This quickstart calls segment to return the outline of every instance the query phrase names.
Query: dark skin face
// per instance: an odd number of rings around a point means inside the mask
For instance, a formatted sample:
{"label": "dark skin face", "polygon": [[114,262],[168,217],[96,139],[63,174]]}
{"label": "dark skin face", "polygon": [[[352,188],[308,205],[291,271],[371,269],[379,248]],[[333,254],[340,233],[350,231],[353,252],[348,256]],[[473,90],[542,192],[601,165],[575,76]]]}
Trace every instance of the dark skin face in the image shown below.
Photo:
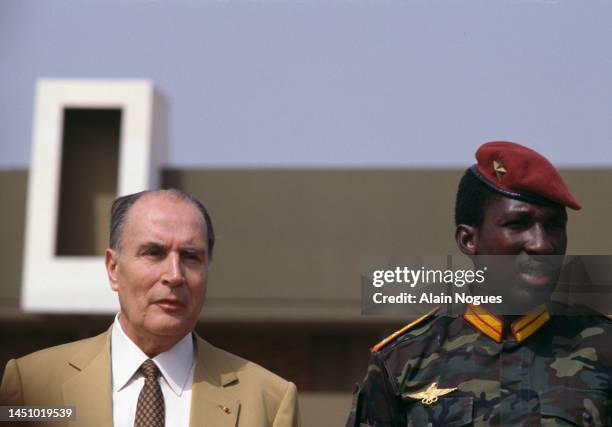
{"label": "dark skin face", "polygon": [[495,304],[487,307],[502,314],[519,314],[548,301],[559,277],[559,271],[567,245],[567,237],[566,230],[567,216],[564,206],[540,205],[499,196],[489,201],[485,207],[483,223],[478,227],[461,224],[456,228],[456,241],[462,252],[472,258],[477,268],[487,267],[485,283],[474,287],[475,293],[502,296],[504,303],[501,307]]}

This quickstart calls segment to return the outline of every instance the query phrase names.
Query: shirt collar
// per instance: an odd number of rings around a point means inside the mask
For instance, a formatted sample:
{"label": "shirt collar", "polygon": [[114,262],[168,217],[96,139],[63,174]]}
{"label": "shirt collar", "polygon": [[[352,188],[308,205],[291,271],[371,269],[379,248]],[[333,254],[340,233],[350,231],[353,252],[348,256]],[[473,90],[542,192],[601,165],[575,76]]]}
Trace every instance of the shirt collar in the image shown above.
{"label": "shirt collar", "polygon": [[[501,342],[504,334],[504,321],[496,315],[488,311],[480,305],[468,304],[464,315],[465,320],[478,330],[496,342]],[[528,313],[513,321],[510,326],[510,332],[515,340],[520,343],[532,335],[551,319],[546,304],[541,304]]]}
{"label": "shirt collar", "polygon": [[[130,382],[141,365],[149,357],[126,335],[119,322],[119,315],[118,313],[113,324],[111,339],[113,384],[114,391],[119,391]],[[192,334],[188,333],[173,347],[169,350],[159,354],[153,358],[167,384],[177,396],[181,395],[186,385],[195,360]]]}

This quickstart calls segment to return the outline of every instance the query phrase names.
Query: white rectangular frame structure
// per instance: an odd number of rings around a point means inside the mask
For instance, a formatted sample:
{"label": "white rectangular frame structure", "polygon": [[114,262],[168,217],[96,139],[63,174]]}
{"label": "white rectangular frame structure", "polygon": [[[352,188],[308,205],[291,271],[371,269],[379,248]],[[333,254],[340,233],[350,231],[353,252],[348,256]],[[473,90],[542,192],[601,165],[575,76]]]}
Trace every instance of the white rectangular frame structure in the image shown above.
{"label": "white rectangular frame structure", "polygon": [[117,195],[123,195],[157,187],[158,176],[157,151],[152,145],[154,90],[152,82],[147,80],[81,80],[43,79],[38,81],[36,89],[32,157],[28,186],[25,241],[21,307],[23,311],[42,313],[62,312],[81,313],[112,313],[118,310],[117,298],[110,288],[105,270],[103,256],[55,256],[60,193],[64,109],[69,108],[121,109]]}

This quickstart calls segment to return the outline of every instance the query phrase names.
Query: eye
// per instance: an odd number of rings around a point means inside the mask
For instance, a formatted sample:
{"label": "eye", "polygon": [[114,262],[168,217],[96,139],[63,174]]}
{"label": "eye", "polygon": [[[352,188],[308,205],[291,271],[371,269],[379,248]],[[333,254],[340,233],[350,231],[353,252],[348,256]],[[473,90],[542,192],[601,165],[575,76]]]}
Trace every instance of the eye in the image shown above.
{"label": "eye", "polygon": [[155,245],[148,245],[141,250],[141,254],[144,256],[149,257],[156,258],[160,257],[164,255],[164,251],[162,247]]}
{"label": "eye", "polygon": [[549,221],[549,227],[556,229],[565,229],[566,227],[566,221],[562,219],[551,219],[553,220]]}
{"label": "eye", "polygon": [[200,263],[202,259],[202,255],[197,251],[185,251],[183,254],[183,258],[187,261]]}
{"label": "eye", "polygon": [[529,227],[530,225],[530,221],[526,219],[515,219],[513,220],[507,221],[503,226],[511,229],[524,229]]}

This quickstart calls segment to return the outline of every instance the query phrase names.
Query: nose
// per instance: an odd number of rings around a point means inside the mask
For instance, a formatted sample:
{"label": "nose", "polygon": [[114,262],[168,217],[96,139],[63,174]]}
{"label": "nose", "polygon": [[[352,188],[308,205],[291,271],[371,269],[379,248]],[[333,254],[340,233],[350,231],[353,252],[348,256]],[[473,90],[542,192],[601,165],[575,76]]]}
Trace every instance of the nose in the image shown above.
{"label": "nose", "polygon": [[170,253],[167,258],[164,268],[163,276],[161,281],[165,284],[171,286],[178,286],[184,283],[184,278],[183,271],[181,261],[179,254],[174,253]]}
{"label": "nose", "polygon": [[555,245],[553,237],[542,224],[535,224],[528,232],[526,236],[526,241],[524,245],[525,251],[530,254],[541,255],[550,255],[555,254],[557,249]]}

